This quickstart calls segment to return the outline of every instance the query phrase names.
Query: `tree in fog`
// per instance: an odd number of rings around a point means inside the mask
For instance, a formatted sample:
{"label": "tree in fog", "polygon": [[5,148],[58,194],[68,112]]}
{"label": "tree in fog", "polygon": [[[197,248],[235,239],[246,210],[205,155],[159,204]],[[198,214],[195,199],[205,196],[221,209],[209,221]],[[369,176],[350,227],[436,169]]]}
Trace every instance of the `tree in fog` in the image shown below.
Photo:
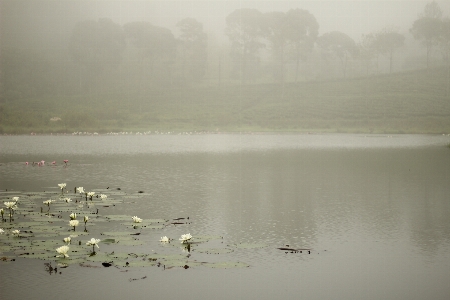
{"label": "tree in fog", "polygon": [[338,31],[334,31],[332,32],[326,33],[318,38],[317,43],[322,49],[325,60],[327,61],[333,56],[338,58],[341,64],[342,69],[344,78],[346,77],[347,71],[347,67],[349,59],[351,59],[356,52],[356,45],[353,39],[346,34]]}
{"label": "tree in fog", "polygon": [[450,18],[446,18],[442,20],[441,29],[441,35],[439,41],[439,45],[444,61],[450,66]]}
{"label": "tree in fog", "polygon": [[78,63],[86,68],[89,75],[99,75],[106,69],[112,67],[117,67],[121,62],[123,52],[126,46],[124,34],[121,26],[115,23],[111,20],[107,18],[102,18],[97,21],[90,20],[79,22],[74,27],[69,43],[69,51],[73,59]]}
{"label": "tree in fog", "polygon": [[283,84],[284,80],[284,65],[286,62],[286,53],[288,42],[288,38],[287,34],[288,26],[286,14],[282,12],[275,11],[263,14],[262,24],[263,36],[268,40],[269,44],[268,49],[271,51],[274,62],[274,78],[279,79]]}
{"label": "tree in fog", "polygon": [[375,57],[376,59],[377,73],[378,71],[378,55],[379,51],[376,48],[375,43],[376,39],[376,35],[373,33],[369,33],[371,34],[363,34],[360,41],[358,42],[357,47],[357,55],[360,61],[362,61],[365,69],[366,76],[369,75],[370,66],[372,62],[372,61]]}
{"label": "tree in fog", "polygon": [[393,59],[393,55],[396,50],[404,45],[405,37],[401,34],[391,28],[386,28],[375,34],[374,46],[379,53],[388,57],[389,59],[389,66],[390,66],[389,70],[390,74],[392,71]]}
{"label": "tree in fog", "polygon": [[259,58],[258,51],[265,46],[262,40],[263,33],[262,28],[262,13],[255,9],[237,9],[226,17],[226,27],[225,32],[231,42],[231,55],[234,61],[235,70],[240,74],[241,82],[245,82],[250,74],[250,67],[256,68],[259,63]]}
{"label": "tree in fog", "polygon": [[141,69],[141,77],[146,78],[145,74],[150,73],[150,78],[155,84],[168,83],[170,84],[172,77],[171,70],[176,58],[176,41],[173,34],[169,29],[153,25],[148,22],[133,22],[124,25],[124,29],[127,39],[129,39],[132,45],[139,50],[139,66]]}
{"label": "tree in fog", "polygon": [[427,68],[429,68],[432,51],[433,47],[439,44],[439,40],[441,39],[442,35],[442,11],[437,3],[433,1],[429,3],[425,6],[424,11],[420,16],[420,18],[414,22],[410,32],[416,40],[421,40],[426,47]]}
{"label": "tree in fog", "polygon": [[207,64],[207,36],[203,29],[203,24],[192,18],[186,18],[177,23],[177,26],[181,33],[178,39],[181,53],[182,75],[184,80],[199,80],[203,78],[206,72]]}
{"label": "tree in fog", "polygon": [[308,55],[311,53],[318,36],[319,25],[315,17],[306,10],[300,9],[290,9],[286,14],[287,22],[286,31],[286,35],[293,51],[293,56],[296,63],[295,81],[297,81],[299,70],[300,59],[307,60]]}
{"label": "tree in fog", "polygon": [[14,49],[2,48],[0,58],[0,101],[12,101],[25,98],[31,98],[49,94],[55,90],[55,82],[57,79],[54,75],[52,61],[40,53],[31,49]]}

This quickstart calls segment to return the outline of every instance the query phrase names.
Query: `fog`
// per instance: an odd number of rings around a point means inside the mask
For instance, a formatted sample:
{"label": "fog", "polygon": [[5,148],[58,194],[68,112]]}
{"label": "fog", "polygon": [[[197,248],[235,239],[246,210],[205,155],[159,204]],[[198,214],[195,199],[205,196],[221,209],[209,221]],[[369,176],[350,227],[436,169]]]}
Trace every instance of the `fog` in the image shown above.
{"label": "fog", "polygon": [[[91,19],[108,18],[121,25],[135,21],[144,21],[176,31],[176,23],[185,18],[192,17],[203,23],[206,32],[213,34],[223,41],[228,41],[224,34],[226,16],[236,9],[245,8],[255,8],[262,12],[280,11],[284,12],[294,8],[299,8],[307,10],[315,16],[320,26],[319,35],[331,31],[343,31],[355,40],[364,34],[379,30],[387,26],[394,26],[402,32],[407,32],[428,1],[401,0],[393,1],[378,0],[356,1],[341,1],[337,0],[327,1],[224,1],[218,0],[198,1],[180,0],[176,1],[122,0],[87,0],[75,1],[71,0],[57,1],[35,0],[1,0],[1,40],[2,46],[24,47],[46,47],[50,44],[64,46],[76,22]],[[450,11],[450,1],[436,1],[447,17]]]}
{"label": "fog", "polygon": [[[161,126],[159,113],[167,110],[173,112],[173,107],[154,106],[156,102],[167,103],[167,99],[180,101],[177,92],[162,99],[161,94],[188,88],[243,86],[263,84],[277,84],[282,90],[272,90],[279,98],[271,97],[274,102],[287,97],[298,98],[296,92],[285,88],[285,84],[363,78],[446,66],[450,64],[449,1],[239,1],[211,1],[69,0],[60,1],[32,0],[0,0],[0,14],[1,72],[0,91],[1,109],[7,111],[1,121],[0,131],[24,126],[33,127],[49,126],[48,120],[60,120],[64,113],[56,110],[53,102],[73,104],[65,98],[89,99],[99,104],[98,109],[115,101],[114,112],[97,111],[91,119],[106,118],[115,120],[115,114],[128,115],[129,120],[138,118],[133,113],[139,112],[141,120],[153,119],[152,128]],[[175,118],[191,121],[181,126],[193,127],[190,122],[217,126],[210,121],[216,117],[213,104],[210,108],[197,102],[211,96],[203,90],[202,96],[185,94],[186,99],[202,107],[197,114]],[[30,108],[40,102],[36,108],[44,111],[41,116],[17,117],[20,106]],[[450,84],[440,75],[434,75],[441,81],[435,91],[439,97],[448,97]],[[63,130],[87,124],[95,129],[97,122],[69,122],[70,116],[66,116],[64,127],[55,130]],[[226,95],[210,98],[218,103],[225,101],[242,101]],[[230,125],[238,121],[231,110],[222,123]],[[314,101],[322,96],[311,90],[304,101]],[[400,86],[403,96],[396,95],[399,102],[412,88]],[[130,123],[110,121],[118,127],[134,127]],[[345,97],[358,86],[353,85],[339,95]],[[424,36],[425,26],[431,26],[432,35]],[[261,98],[252,92],[246,91],[246,98]],[[261,124],[271,113],[259,116]],[[415,21],[431,19],[432,25]],[[438,107],[437,112],[448,111],[448,107]],[[153,110],[155,116],[141,115]],[[353,116],[360,117],[359,107],[353,106],[358,112]],[[333,93],[330,85],[322,89]],[[397,79],[402,85],[409,80]],[[171,122],[172,116],[167,116],[167,123]]]}

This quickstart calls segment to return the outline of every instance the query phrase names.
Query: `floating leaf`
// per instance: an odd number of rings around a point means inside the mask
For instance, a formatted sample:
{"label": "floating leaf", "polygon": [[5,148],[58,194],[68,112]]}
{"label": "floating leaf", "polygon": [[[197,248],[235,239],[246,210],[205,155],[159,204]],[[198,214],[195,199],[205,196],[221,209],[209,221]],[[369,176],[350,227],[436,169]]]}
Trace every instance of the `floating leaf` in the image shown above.
{"label": "floating leaf", "polygon": [[153,266],[157,265],[157,262],[145,260],[136,260],[132,261],[121,261],[114,264],[124,267],[146,267]]}
{"label": "floating leaf", "polygon": [[114,245],[123,246],[136,246],[145,244],[145,242],[140,240],[122,240],[124,239],[117,241],[118,242]]}
{"label": "floating leaf", "polygon": [[111,244],[116,243],[116,240],[114,239],[108,238],[110,239],[105,239],[101,240],[101,242],[107,244]]}
{"label": "floating leaf", "polygon": [[213,248],[209,249],[195,249],[195,252],[203,253],[208,254],[217,254],[230,253],[234,251],[233,249],[227,248]]}
{"label": "floating leaf", "polygon": [[228,245],[230,247],[234,247],[240,249],[248,249],[263,248],[268,246],[266,244],[250,243],[240,243],[236,244]]}
{"label": "floating leaf", "polygon": [[223,238],[222,236],[206,236],[208,235],[202,236],[197,236],[197,235],[193,237],[193,240],[196,242],[206,242],[212,240],[224,239]]}
{"label": "floating leaf", "polygon": [[245,263],[241,262],[217,262],[215,263],[204,263],[203,265],[208,267],[215,268],[222,268],[220,269],[227,268],[225,269],[232,268],[242,268],[249,267],[249,265]]}

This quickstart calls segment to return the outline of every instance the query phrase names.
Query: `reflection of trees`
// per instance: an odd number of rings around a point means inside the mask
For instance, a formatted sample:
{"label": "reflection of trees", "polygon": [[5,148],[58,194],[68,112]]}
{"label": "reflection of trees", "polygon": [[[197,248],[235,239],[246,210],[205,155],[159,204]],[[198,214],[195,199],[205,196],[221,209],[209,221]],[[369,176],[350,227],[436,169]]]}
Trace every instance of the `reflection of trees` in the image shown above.
{"label": "reflection of trees", "polygon": [[289,243],[293,246],[304,246],[302,240],[310,245],[315,239],[315,230],[316,226],[313,218],[311,201],[306,197],[302,197],[302,188],[300,182],[307,176],[301,168],[297,169],[289,167],[292,163],[290,156],[280,156],[276,153],[250,153],[229,155],[233,157],[227,161],[239,162],[231,165],[227,165],[222,169],[228,174],[224,174],[226,185],[223,197],[226,202],[225,212],[228,216],[225,221],[230,233],[243,241],[253,241],[283,243]]}
{"label": "reflection of trees", "polygon": [[[368,240],[373,241],[380,240],[388,245],[400,240],[417,247],[426,252],[436,251],[439,246],[448,241],[450,234],[450,223],[446,217],[449,209],[445,201],[450,189],[445,182],[445,169],[432,160],[425,151],[400,149],[364,150],[348,150],[293,151],[275,151],[268,153],[249,153],[237,155],[227,161],[240,161],[236,164],[224,166],[222,171],[227,173],[222,175],[227,185],[223,190],[222,198],[227,204],[224,213],[228,216],[224,221],[230,232],[251,239],[285,241],[290,243],[301,242],[293,237],[304,237],[306,243],[311,244],[319,238],[338,240],[356,239],[360,241]],[[232,223],[239,219],[239,224]],[[411,235],[411,243],[407,240]]]}

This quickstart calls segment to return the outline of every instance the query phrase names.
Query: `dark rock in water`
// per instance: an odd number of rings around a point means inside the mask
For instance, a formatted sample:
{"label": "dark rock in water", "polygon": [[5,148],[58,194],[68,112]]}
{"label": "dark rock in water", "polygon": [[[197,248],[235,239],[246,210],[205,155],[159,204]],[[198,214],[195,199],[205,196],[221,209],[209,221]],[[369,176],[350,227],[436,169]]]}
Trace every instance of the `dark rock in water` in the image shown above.
{"label": "dark rock in water", "polygon": [[121,190],[121,188],[117,188],[117,190]]}
{"label": "dark rock in water", "polygon": [[113,264],[107,262],[103,262],[102,265],[105,267],[109,267]]}
{"label": "dark rock in water", "polygon": [[138,191],[138,193],[144,193],[144,191]]}
{"label": "dark rock in water", "polygon": [[185,269],[188,269],[189,267],[190,266],[186,265],[182,267]]}

